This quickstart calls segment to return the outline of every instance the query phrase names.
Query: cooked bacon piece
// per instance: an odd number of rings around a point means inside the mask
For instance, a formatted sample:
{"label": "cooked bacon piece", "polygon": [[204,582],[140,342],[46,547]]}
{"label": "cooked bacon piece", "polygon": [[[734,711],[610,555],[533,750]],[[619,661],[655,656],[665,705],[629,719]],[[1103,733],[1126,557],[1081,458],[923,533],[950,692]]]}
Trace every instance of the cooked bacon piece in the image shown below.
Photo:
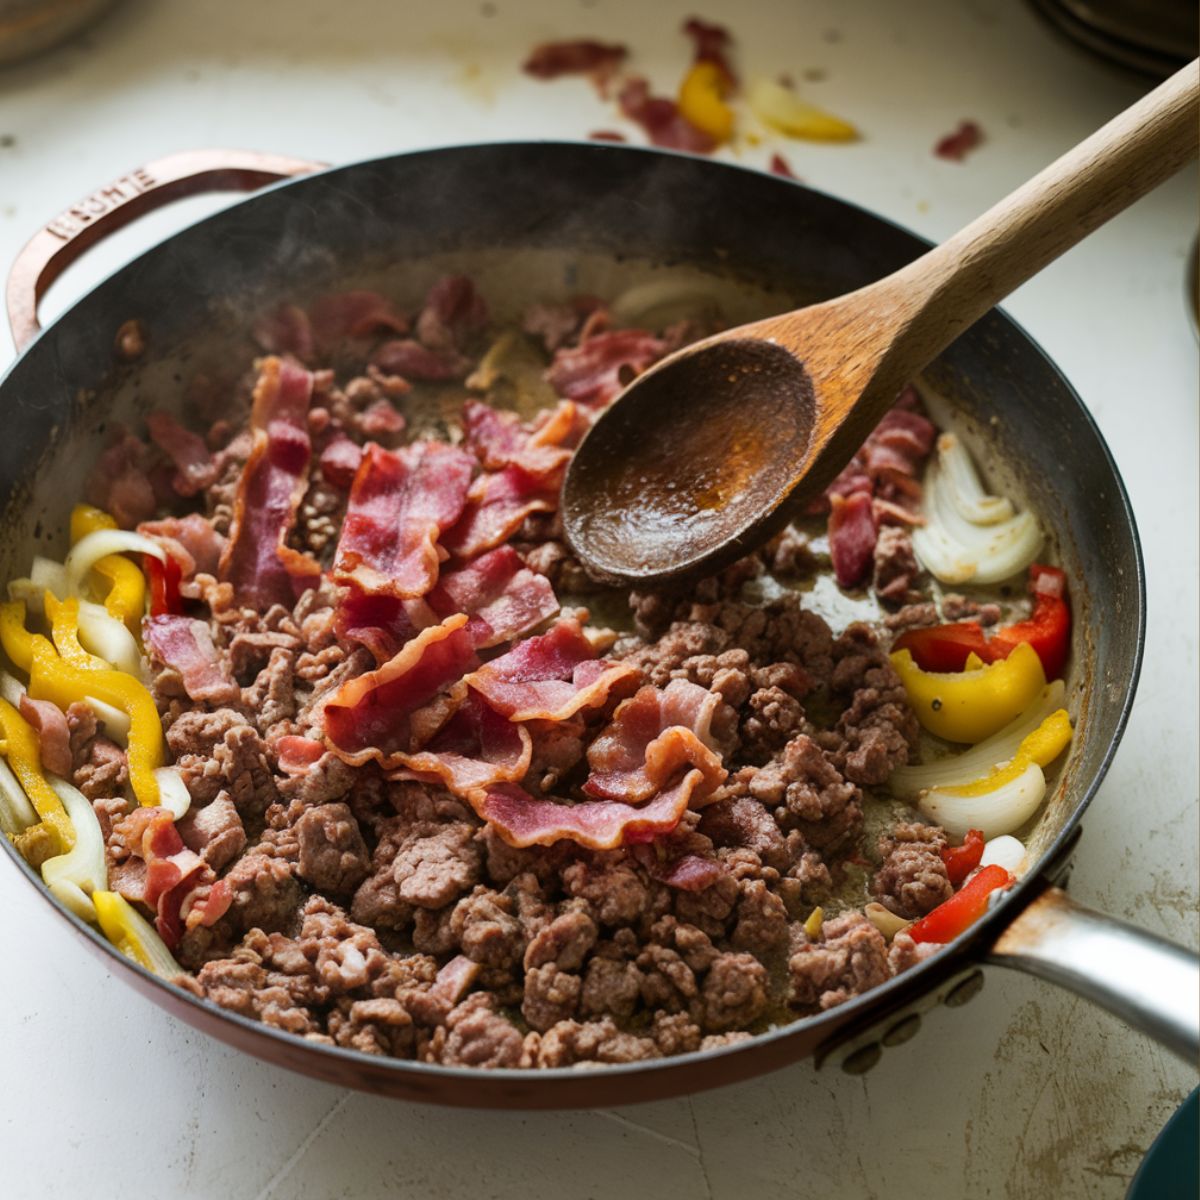
{"label": "cooked bacon piece", "polygon": [[691,854],[685,855],[663,869],[657,862],[652,850],[646,857],[651,875],[668,886],[680,890],[695,892],[705,890],[728,872],[728,868],[719,860]]}
{"label": "cooked bacon piece", "polygon": [[193,513],[182,517],[169,517],[155,521],[142,522],[138,527],[138,532],[159,542],[165,552],[177,562],[185,579],[200,573],[215,575],[228,540],[215,530],[210,522],[200,514]]}
{"label": "cooked bacon piece", "polygon": [[72,777],[73,767],[69,728],[65,714],[55,703],[45,700],[34,700],[22,690],[19,703],[20,714],[37,733],[41,765],[47,771],[68,780]]}
{"label": "cooked bacon piece", "polygon": [[953,132],[942,137],[935,145],[933,153],[937,156],[950,161],[961,162],[969,152],[976,148],[983,140],[983,131],[975,121],[963,120]]}
{"label": "cooked bacon piece", "polygon": [[728,60],[728,53],[732,46],[732,37],[725,27],[706,22],[693,16],[684,23],[683,32],[695,41],[695,62],[705,61],[713,63],[720,71],[728,88],[735,89],[739,81]]}
{"label": "cooked bacon piece", "polygon": [[334,627],[339,640],[356,642],[366,647],[380,664],[389,660],[422,628],[437,621],[421,620],[421,613],[412,611],[422,607],[421,602],[404,601],[386,593],[377,594],[365,593],[352,584],[347,593],[340,601],[335,612]]}
{"label": "cooked bacon piece", "polygon": [[610,130],[596,130],[589,133],[587,136],[589,140],[612,143],[623,143],[627,142],[626,136],[622,133]]}
{"label": "cooked bacon piece", "polygon": [[576,620],[568,618],[558,621],[547,634],[527,639],[466,677],[466,682],[483,696],[490,706],[513,721],[544,720],[562,722],[581,710],[602,706],[616,689],[627,689],[640,678],[640,672],[629,664],[596,659],[595,651]]}
{"label": "cooked bacon piece", "polygon": [[475,459],[463,450],[445,443],[425,441],[392,452],[368,443],[352,487],[331,573],[338,582],[356,585],[362,591],[408,598],[423,596],[436,582],[440,558],[437,542],[440,534],[458,520],[466,501]]}
{"label": "cooked bacon piece", "polygon": [[864,580],[872,567],[877,531],[870,492],[856,491],[847,498],[835,495],[830,498],[829,539],[830,553],[837,583],[844,588],[854,587]]}
{"label": "cooked bacon piece", "polygon": [[544,376],[560,396],[594,408],[605,407],[621,392],[628,381],[623,374],[628,373],[630,379],[643,371],[666,353],[667,347],[663,341],[642,330],[620,329],[596,334],[588,338],[577,347],[559,350]]}
{"label": "cooked bacon piece", "polygon": [[143,625],[145,641],[159,660],[179,673],[186,693],[193,701],[210,703],[215,707],[240,700],[240,688],[228,673],[227,660],[217,654],[208,625],[203,621],[183,616],[164,614],[147,618]]}
{"label": "cooked bacon piece", "polygon": [[293,604],[298,593],[317,583],[321,566],[310,556],[285,544],[306,489],[311,444],[305,425],[312,392],[312,374],[288,360],[270,357],[263,359],[250,419],[255,441],[237,488],[229,540],[219,562],[219,578],[232,584],[240,603],[264,609],[273,603]]}
{"label": "cooked bacon piece", "polygon": [[533,475],[514,465],[478,477],[471,486],[465,508],[459,521],[441,537],[441,544],[450,554],[460,558],[473,558],[507,540],[532,512],[553,512],[558,506],[562,477],[560,473],[544,478]]}
{"label": "cooked bacon piece", "polygon": [[682,116],[675,101],[668,98],[651,96],[648,81],[638,76],[630,76],[625,80],[618,94],[618,103],[623,114],[641,126],[654,145],[701,154],[711,153],[718,144],[712,136],[694,126]]}
{"label": "cooked bacon piece", "polygon": [[386,769],[407,765],[402,757],[419,748],[414,743],[425,732],[414,727],[413,716],[451,685],[457,683],[476,661],[464,614],[458,614],[435,626],[425,629],[408,641],[394,657],[376,670],[346,681],[323,707],[324,732],[331,748],[345,761],[356,766],[377,758]]}
{"label": "cooked bacon piece", "polygon": [[422,750],[409,754],[397,752],[391,756],[391,762],[403,765],[393,776],[440,783],[464,798],[473,790],[497,783],[519,781],[529,769],[532,755],[532,739],[527,729],[494,711],[471,689],[467,689],[466,698],[448,722]]}
{"label": "cooked bacon piece", "polygon": [[279,769],[285,774],[293,776],[304,775],[326,752],[326,746],[321,742],[310,738],[294,735],[283,735],[274,744]]}
{"label": "cooked bacon piece", "polygon": [[558,611],[559,605],[549,580],[527,568],[519,555],[510,546],[501,546],[459,566],[443,570],[436,587],[428,594],[427,601],[432,610],[443,618],[457,612],[469,614],[468,632],[477,648],[487,648],[526,633]]}
{"label": "cooked bacon piece", "polygon": [[488,310],[486,302],[476,289],[472,278],[462,275],[440,277],[430,288],[416,322],[416,336],[423,345],[435,350],[449,351],[460,349],[470,335],[484,329],[488,320]]}
{"label": "cooked bacon piece", "polygon": [[436,382],[462,378],[469,372],[471,361],[453,350],[438,350],[429,348],[412,339],[397,339],[385,342],[371,355],[371,364],[386,375],[411,380]]}
{"label": "cooked bacon piece", "polygon": [[157,506],[155,490],[146,473],[148,448],[139,438],[120,430],[118,439],[101,454],[88,480],[86,497],[90,503],[110,513],[122,528],[131,528],[152,516]]}
{"label": "cooked bacon piece", "polygon": [[619,44],[610,44],[588,39],[576,39],[542,43],[534,47],[522,68],[525,73],[542,80],[552,80],[568,74],[598,74],[608,77],[617,70],[628,54],[627,46]]}
{"label": "cooked bacon piece", "polygon": [[769,172],[785,178],[798,181],[799,177],[792,169],[786,157],[779,153],[773,153],[769,163]]}
{"label": "cooked bacon piece", "polygon": [[698,770],[703,777],[694,800],[709,796],[727,777],[711,730],[713,715],[722,703],[720,696],[686,680],[672,680],[664,691],[648,684],[618,707],[609,726],[591,743],[587,756],[591,772],[583,791],[598,798],[636,803],[645,801],[661,789],[685,764]]}
{"label": "cooked bacon piece", "polygon": [[362,460],[363,447],[342,433],[332,439],[320,453],[319,464],[323,477],[329,484],[342,490],[349,490]]}
{"label": "cooked bacon piece", "polygon": [[407,333],[410,324],[408,318],[394,309],[390,301],[379,293],[367,290],[353,290],[319,297],[310,307],[309,314],[313,335],[318,347],[326,352],[333,351],[344,338],[364,338],[384,331],[399,334]]}
{"label": "cooked bacon piece", "polygon": [[642,807],[609,801],[594,801],[572,804],[534,798],[515,784],[502,784],[475,792],[469,799],[477,814],[493,825],[506,843],[519,848],[534,845],[551,845],[559,840],[568,839],[588,848],[602,850],[653,840],[675,829],[688,807],[691,796],[702,780],[701,772],[693,770]]}
{"label": "cooked bacon piece", "polygon": [[176,469],[171,481],[173,489],[181,496],[192,496],[211,484],[216,478],[217,466],[203,439],[197,434],[183,427],[168,412],[154,411],[147,415],[146,424],[151,438],[172,461]]}
{"label": "cooked bacon piece", "polygon": [[513,413],[500,411],[480,401],[468,400],[463,407],[464,443],[488,470],[499,470],[514,464],[532,476],[549,477],[563,469],[590,424],[590,416],[571,400],[563,400],[553,409],[544,412],[532,426],[523,425]]}
{"label": "cooked bacon piece", "polygon": [[291,354],[303,361],[309,361],[315,356],[311,324],[307,312],[295,305],[284,304],[258,320],[253,327],[253,336],[258,345],[265,351],[272,354]]}
{"label": "cooked bacon piece", "polygon": [[459,954],[440,968],[430,989],[430,996],[435,997],[449,1009],[456,1005],[474,983],[482,968],[481,964],[475,962],[466,956]]}

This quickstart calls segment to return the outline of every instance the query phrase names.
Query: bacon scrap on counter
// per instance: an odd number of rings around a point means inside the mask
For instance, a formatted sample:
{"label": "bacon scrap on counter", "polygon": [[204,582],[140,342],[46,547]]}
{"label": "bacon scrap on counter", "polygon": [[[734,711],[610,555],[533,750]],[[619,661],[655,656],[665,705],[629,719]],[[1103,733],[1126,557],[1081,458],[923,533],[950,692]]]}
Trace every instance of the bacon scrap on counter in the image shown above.
{"label": "bacon scrap on counter", "polygon": [[622,114],[643,128],[652,145],[700,154],[710,154],[717,146],[717,140],[692,124],[680,113],[678,105],[674,99],[652,95],[648,81],[640,76],[629,76],[621,85],[617,97]]}
{"label": "bacon scrap on counter", "polygon": [[722,26],[706,22],[696,17],[692,17],[684,22],[683,32],[693,39],[695,47],[694,62],[710,62],[717,66],[730,90],[738,88],[739,80],[729,61],[729,53],[733,44],[733,39],[728,29]]}
{"label": "bacon scrap on counter", "polygon": [[982,128],[976,122],[969,120],[962,120],[954,131],[944,136],[935,144],[933,152],[936,156],[949,161],[960,162],[964,160],[967,154],[979,146],[983,140]]}
{"label": "bacon scrap on counter", "polygon": [[565,75],[588,74],[601,81],[610,77],[621,65],[629,53],[625,45],[605,43],[589,39],[574,39],[541,43],[534,47],[522,67],[525,73],[542,80],[553,80]]}
{"label": "bacon scrap on counter", "polygon": [[800,177],[794,172],[785,156],[777,152],[772,154],[769,164],[769,172],[798,182]]}
{"label": "bacon scrap on counter", "polygon": [[305,493],[311,446],[306,424],[313,383],[311,374],[290,360],[270,357],[264,360],[255,390],[251,420],[254,442],[237,488],[229,540],[221,555],[218,571],[220,580],[231,583],[240,600],[264,609],[272,603],[292,604],[299,593],[317,582],[321,568],[314,558],[286,544]]}

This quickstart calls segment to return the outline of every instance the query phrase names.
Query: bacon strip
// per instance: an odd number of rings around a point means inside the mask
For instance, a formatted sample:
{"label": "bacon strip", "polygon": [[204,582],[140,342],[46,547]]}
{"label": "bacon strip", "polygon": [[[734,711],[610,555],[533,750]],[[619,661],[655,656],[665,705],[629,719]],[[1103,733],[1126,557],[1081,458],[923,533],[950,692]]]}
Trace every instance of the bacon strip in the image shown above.
{"label": "bacon strip", "polygon": [[706,798],[724,781],[727,773],[715,748],[711,728],[712,717],[722,701],[719,696],[685,680],[673,680],[664,691],[648,684],[618,707],[609,726],[592,742],[587,755],[591,773],[583,790],[596,798],[638,803],[649,799],[686,765],[696,769],[702,778],[694,800]]}
{"label": "bacon strip", "polygon": [[518,786],[502,784],[473,793],[469,799],[477,814],[493,825],[506,843],[519,848],[534,845],[551,845],[559,840],[568,839],[590,849],[605,850],[624,845],[651,841],[675,829],[688,807],[691,796],[702,781],[701,771],[692,770],[646,805],[639,807],[608,801],[594,801],[572,804],[534,798]]}
{"label": "bacon strip", "polygon": [[472,484],[461,519],[442,537],[442,544],[452,555],[462,558],[473,558],[507,540],[532,512],[552,512],[558,507],[562,478],[561,472],[545,478],[532,475],[515,464],[500,471],[482,475]]}
{"label": "bacon strip", "polygon": [[348,764],[358,766],[376,758],[386,770],[407,765],[406,757],[415,751],[420,734],[412,718],[450,685],[457,682],[476,660],[464,614],[456,614],[440,624],[421,631],[382,667],[345,682],[323,706],[324,733],[331,748]]}
{"label": "bacon strip", "polygon": [[428,604],[440,618],[459,611],[470,615],[468,630],[477,648],[487,648],[526,633],[558,611],[559,605],[549,580],[527,568],[518,554],[510,546],[501,546],[463,564],[443,571],[437,585],[427,596]]}
{"label": "bacon strip", "polygon": [[143,625],[145,641],[159,660],[179,673],[185,690],[192,700],[217,705],[232,703],[240,699],[241,689],[228,673],[227,663],[218,657],[208,625],[203,621],[179,615],[163,614],[147,618]]}
{"label": "bacon strip", "polygon": [[366,647],[380,664],[387,662],[422,628],[436,623],[437,617],[430,611],[428,620],[420,619],[424,605],[419,601],[405,601],[391,595],[364,593],[352,584],[347,593],[340,601],[335,612],[334,629],[339,640],[356,642]]}
{"label": "bacon strip", "polygon": [[458,447],[436,442],[420,442],[391,453],[372,443],[367,446],[352,487],[332,570],[337,582],[353,584],[365,592],[388,594],[402,599],[423,596],[436,582],[440,559],[437,542],[441,532],[454,524],[463,512],[475,460]]}
{"label": "bacon strip", "polygon": [[312,390],[312,375],[290,361],[271,357],[263,360],[250,418],[255,440],[237,489],[229,540],[221,555],[218,574],[221,580],[232,584],[240,603],[263,609],[273,603],[293,604],[298,592],[315,584],[321,568],[313,558],[285,544],[305,492],[311,445],[305,423]]}
{"label": "bacon strip", "polygon": [[215,530],[209,521],[197,512],[181,517],[168,517],[160,520],[143,522],[138,525],[138,532],[159,542],[165,552],[177,562],[185,579],[199,573],[216,574],[228,540]]}
{"label": "bacon strip", "polygon": [[19,713],[38,734],[39,754],[42,767],[47,771],[68,780],[72,777],[73,763],[71,750],[69,728],[65,714],[55,703],[45,700],[34,700],[22,691],[19,703]]}
{"label": "bacon strip", "polygon": [[217,466],[202,437],[179,424],[171,415],[163,411],[153,411],[146,416],[146,423],[150,437],[172,461],[176,470],[171,482],[174,490],[181,496],[191,496],[209,486],[216,478]]}
{"label": "bacon strip", "polygon": [[828,529],[830,553],[837,583],[844,588],[853,587],[863,581],[871,569],[877,533],[870,492],[856,491],[846,498],[837,495],[831,496],[831,510]]}
{"label": "bacon strip", "polygon": [[575,619],[563,619],[556,623],[547,634],[527,639],[466,677],[466,682],[480,693],[490,706],[513,721],[543,720],[563,721],[584,709],[602,706],[616,689],[628,687],[641,677],[637,668],[624,663],[597,659],[593,648]]}
{"label": "bacon strip", "polygon": [[668,348],[665,342],[644,331],[635,329],[621,329],[599,333],[587,338],[578,347],[559,349],[544,376],[560,396],[593,408],[605,407],[622,391],[628,380],[623,377],[623,369],[632,377],[639,374],[665,354]]}
{"label": "bacon strip", "polygon": [[383,330],[399,334],[407,332],[409,325],[408,318],[394,310],[389,300],[380,293],[367,290],[352,290],[319,297],[310,307],[308,315],[316,342],[323,350],[330,351],[344,338],[364,338]]}
{"label": "bacon strip", "polygon": [[482,702],[477,693],[468,689],[466,698],[453,716],[422,751],[411,754],[394,754],[391,760],[404,765],[393,777],[410,778],[442,784],[464,798],[473,790],[499,783],[521,780],[529,768],[532,756],[532,739],[525,726],[511,722]]}

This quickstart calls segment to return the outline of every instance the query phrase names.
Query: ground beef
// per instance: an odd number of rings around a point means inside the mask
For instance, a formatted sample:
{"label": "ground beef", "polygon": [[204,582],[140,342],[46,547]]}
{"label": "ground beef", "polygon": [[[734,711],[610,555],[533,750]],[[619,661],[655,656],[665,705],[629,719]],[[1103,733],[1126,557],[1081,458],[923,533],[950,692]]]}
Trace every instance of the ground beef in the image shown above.
{"label": "ground beef", "polygon": [[[380,666],[372,650],[339,635],[338,612],[346,590],[329,575],[356,464],[368,440],[392,449],[424,435],[417,414],[427,398],[396,372],[401,361],[455,378],[442,414],[448,421],[485,338],[486,306],[465,278],[435,284],[407,339],[380,346],[405,323],[396,315],[338,347],[314,314],[306,359],[328,354],[339,370],[316,370],[307,426],[314,453],[287,547],[314,556],[325,572],[293,602],[257,606],[216,577],[253,436],[246,427],[253,375],[211,410],[214,481],[201,493],[158,514],[197,554],[181,588],[187,614],[207,623],[223,674],[237,684],[220,708],[190,700],[176,671],[158,670],[150,686],[163,720],[169,760],[179,769],[192,801],[179,834],[229,886],[233,902],[215,925],[188,930],[176,951],[186,988],[209,1001],[309,1039],[366,1053],[463,1066],[557,1067],[638,1061],[730,1045],[788,1006],[802,1016],[845,1001],[931,953],[901,932],[890,946],[857,911],[841,912],[812,939],[804,930],[815,906],[833,907],[878,850],[870,891],[898,915],[915,918],[953,893],[940,860],[941,831],[900,821],[873,847],[862,845],[863,809],[916,746],[917,725],[886,653],[895,631],[960,617],[996,621],[999,607],[949,594],[939,605],[926,593],[907,527],[884,524],[875,545],[874,588],[893,615],[837,633],[808,607],[806,582],[825,562],[817,530],[801,519],[760,550],[688,587],[620,593],[591,579],[566,542],[560,512],[528,514],[507,544],[569,604],[585,600],[597,611],[562,609],[585,624],[598,653],[632,664],[657,688],[683,679],[720,699],[703,735],[726,769],[724,781],[655,842],[599,852],[565,840],[550,846],[512,847],[462,799],[431,783],[392,779],[378,763],[350,767],[325,741],[324,709],[340,687]],[[68,711],[72,779],[92,802],[104,836],[110,881],[135,888],[146,866],[128,844],[137,827],[126,756],[85,704]],[[590,743],[610,723],[614,703],[555,722],[530,722],[531,760],[521,785],[534,796],[583,801]],[[129,520],[168,497],[159,452],[121,432],[92,483]],[[578,300],[530,315],[529,326],[552,347],[584,347],[609,319],[599,302]],[[469,388],[488,403],[513,389],[501,370],[472,374]],[[443,616],[436,596],[405,601],[405,613],[422,627]],[[315,761],[290,773],[295,735],[324,744]],[[667,346],[701,332],[693,322],[658,331]],[[420,715],[431,727],[451,710],[442,697]],[[508,647],[481,648],[485,662]]]}
{"label": "ground beef", "polygon": [[914,919],[924,915],[952,896],[954,890],[940,853],[948,842],[941,828],[926,825],[901,823],[880,839],[879,850],[882,862],[873,879],[872,890],[877,899],[894,913],[907,919]]}
{"label": "ground beef", "polygon": [[830,1008],[885,982],[890,976],[887,944],[880,932],[860,913],[852,912],[826,922],[818,938],[810,942],[798,925],[792,927],[798,938],[787,961],[791,983],[790,1002],[804,1012]]}

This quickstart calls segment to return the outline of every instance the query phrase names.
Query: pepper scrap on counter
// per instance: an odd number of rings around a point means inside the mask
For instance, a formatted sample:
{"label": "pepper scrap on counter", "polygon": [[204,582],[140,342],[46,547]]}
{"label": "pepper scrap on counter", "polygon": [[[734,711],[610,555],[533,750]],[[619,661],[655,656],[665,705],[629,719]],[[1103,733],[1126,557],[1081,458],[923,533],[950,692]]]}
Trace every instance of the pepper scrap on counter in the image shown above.
{"label": "pepper scrap on counter", "polygon": [[946,868],[948,877],[952,885],[958,887],[979,864],[984,851],[985,839],[982,832],[972,828],[966,834],[960,847],[944,847],[940,852],[940,856]]}
{"label": "pepper scrap on counter", "polygon": [[[53,841],[53,856],[65,854],[73,848],[75,841],[74,829],[64,806],[47,781],[41,769],[39,742],[37,735],[12,704],[0,698],[0,733],[3,737],[3,754]],[[34,835],[35,826],[13,839],[25,857],[30,858],[25,852],[41,835]]]}
{"label": "pepper scrap on counter", "polygon": [[728,141],[732,136],[734,125],[734,111],[724,100],[730,89],[728,77],[717,62],[709,60],[699,60],[689,69],[681,84],[678,101],[679,112],[690,124],[706,133],[718,143]]}
{"label": "pepper scrap on counter", "polygon": [[30,679],[28,691],[31,698],[50,700],[65,712],[72,703],[94,697],[125,712],[130,721],[127,755],[131,784],[136,797],[142,806],[157,806],[160,802],[159,786],[153,771],[163,764],[163,731],[157,708],[148,690],[133,676],[114,669],[83,669],[63,659],[44,636],[30,633],[25,626],[25,604],[19,600],[0,604],[0,644],[16,666],[28,672]]}
{"label": "pepper scrap on counter", "polygon": [[[145,612],[145,577],[136,564],[120,554],[109,554],[97,561],[91,569],[110,583],[103,601],[104,606],[111,616],[121,621],[136,635],[140,633],[141,621]],[[70,537],[73,545],[97,530],[118,528],[117,521],[107,513],[90,505],[80,504],[73,508],[70,520]]]}
{"label": "pepper scrap on counter", "polygon": [[1047,680],[1061,677],[1070,646],[1071,616],[1066,594],[1066,577],[1062,569],[1035,563],[1029,569],[1029,587],[1034,599],[1034,610],[1029,618],[997,630],[989,638],[976,621],[959,622],[906,631],[894,643],[894,650],[909,650],[918,666],[927,671],[945,672],[962,670],[969,655],[974,654],[986,664],[1006,658],[1019,644],[1030,644],[1041,659]]}
{"label": "pepper scrap on counter", "polygon": [[1040,658],[1029,644],[1021,643],[1004,659],[985,665],[977,655],[968,655],[965,671],[954,673],[924,671],[916,663],[910,650],[902,649],[891,652],[890,659],[905,689],[908,700],[922,726],[932,733],[949,741],[974,744],[986,738],[1020,715],[1038,696],[1047,683]]}
{"label": "pepper scrap on counter", "polygon": [[915,943],[930,942],[943,944],[951,941],[963,932],[986,912],[989,896],[996,890],[1010,886],[1016,879],[1006,869],[998,865],[990,865],[979,871],[956,894],[910,926],[907,931]]}

